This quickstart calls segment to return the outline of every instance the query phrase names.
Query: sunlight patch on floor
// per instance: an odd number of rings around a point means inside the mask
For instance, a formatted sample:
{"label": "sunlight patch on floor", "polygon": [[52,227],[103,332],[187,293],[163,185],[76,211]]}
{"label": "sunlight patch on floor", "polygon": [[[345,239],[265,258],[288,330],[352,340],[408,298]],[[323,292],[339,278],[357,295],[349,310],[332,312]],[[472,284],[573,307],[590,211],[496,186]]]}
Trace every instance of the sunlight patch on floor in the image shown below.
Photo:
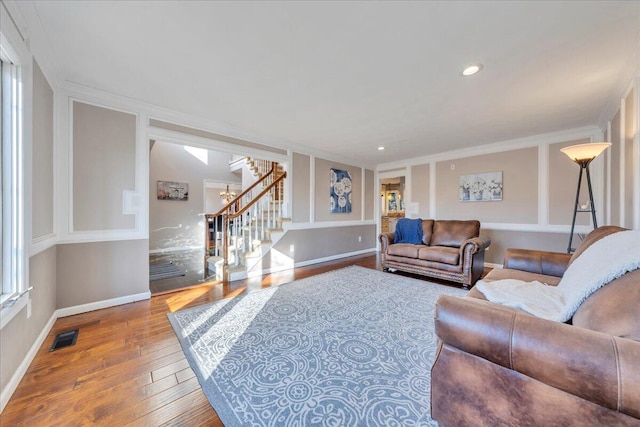
{"label": "sunlight patch on floor", "polygon": [[[211,363],[202,366],[207,370],[206,377],[210,377],[212,373],[259,313],[278,288],[274,287],[263,291],[250,293],[245,296],[219,320],[214,324],[191,346],[195,354],[205,350],[208,355],[208,359]],[[196,324],[202,326],[221,308],[216,305],[213,313],[209,310],[203,311],[189,326],[189,330],[194,330]]]}

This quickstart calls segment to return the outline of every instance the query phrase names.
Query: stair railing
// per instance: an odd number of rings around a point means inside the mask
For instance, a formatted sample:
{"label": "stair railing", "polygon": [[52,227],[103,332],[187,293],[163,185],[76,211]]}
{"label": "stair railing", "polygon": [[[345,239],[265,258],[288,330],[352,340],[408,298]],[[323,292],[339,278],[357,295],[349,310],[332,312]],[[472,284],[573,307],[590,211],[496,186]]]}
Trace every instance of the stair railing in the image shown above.
{"label": "stair railing", "polygon": [[[276,228],[276,216],[281,216],[282,204],[282,197],[276,197],[274,191],[281,191],[283,181],[286,177],[286,171],[276,177],[277,171],[277,162],[271,162],[271,167],[268,173],[263,176],[214,214],[205,214],[205,243],[204,272],[208,271],[207,261],[212,247],[210,239],[214,239],[214,256],[223,257],[223,281],[228,284],[229,274],[229,250],[230,240],[233,240],[234,266],[239,264],[239,253],[241,244],[243,250],[253,251],[253,238],[265,240],[265,228]],[[252,197],[255,188],[262,185],[262,191],[254,197]],[[262,161],[265,167],[268,161]],[[265,226],[265,212],[267,217]],[[254,217],[256,225],[254,230]]]}
{"label": "stair railing", "polygon": [[[288,175],[284,172],[276,178],[270,177],[271,181],[258,195],[254,197],[244,206],[240,209],[234,212],[223,213],[223,226],[225,230],[235,226],[233,233],[223,233],[223,281],[228,284],[229,278],[229,237],[237,236],[234,242],[234,264],[236,267],[239,263],[239,247],[237,239],[240,234],[238,230],[242,230],[244,238],[244,233],[252,228],[252,215],[246,216],[244,214],[250,211],[253,206],[256,206],[259,213],[262,209],[262,224],[260,232],[264,241],[265,234],[264,219],[265,205],[267,216],[267,227],[275,228],[276,222],[276,212],[280,213],[281,205],[280,201],[276,202],[276,211],[272,212],[270,206],[274,190]],[[243,248],[248,244],[243,237],[242,242]],[[251,242],[248,242],[250,251],[252,248]],[[263,205],[261,210],[259,205]]]}

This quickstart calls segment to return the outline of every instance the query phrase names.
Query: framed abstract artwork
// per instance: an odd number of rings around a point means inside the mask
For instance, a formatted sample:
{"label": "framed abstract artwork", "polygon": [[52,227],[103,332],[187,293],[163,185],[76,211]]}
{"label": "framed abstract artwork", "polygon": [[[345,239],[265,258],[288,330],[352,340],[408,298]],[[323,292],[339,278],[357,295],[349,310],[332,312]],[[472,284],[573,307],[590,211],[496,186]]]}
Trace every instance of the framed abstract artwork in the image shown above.
{"label": "framed abstract artwork", "polygon": [[331,168],[330,171],[330,213],[352,213],[352,180],[351,173],[348,171]]}

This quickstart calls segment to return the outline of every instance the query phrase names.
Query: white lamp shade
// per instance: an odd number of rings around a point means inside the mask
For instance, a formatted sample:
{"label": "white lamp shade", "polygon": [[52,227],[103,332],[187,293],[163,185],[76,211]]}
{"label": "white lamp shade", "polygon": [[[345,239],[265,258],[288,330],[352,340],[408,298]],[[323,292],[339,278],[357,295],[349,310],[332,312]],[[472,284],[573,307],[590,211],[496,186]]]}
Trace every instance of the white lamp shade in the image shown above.
{"label": "white lamp shade", "polygon": [[589,160],[593,159],[599,155],[607,148],[612,145],[611,143],[605,142],[601,142],[597,143],[592,143],[580,144],[562,148],[561,151],[567,155],[570,159],[577,162],[580,161]]}

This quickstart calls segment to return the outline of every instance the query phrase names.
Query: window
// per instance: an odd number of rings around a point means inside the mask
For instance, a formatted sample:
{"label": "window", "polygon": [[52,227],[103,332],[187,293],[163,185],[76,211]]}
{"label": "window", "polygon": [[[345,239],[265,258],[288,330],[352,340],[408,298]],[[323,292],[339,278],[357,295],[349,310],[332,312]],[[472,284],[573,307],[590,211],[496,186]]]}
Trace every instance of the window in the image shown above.
{"label": "window", "polygon": [[12,303],[7,301],[13,299],[25,290],[25,261],[24,226],[23,139],[23,113],[21,67],[17,64],[7,43],[1,43],[0,48],[0,192],[0,222],[2,226],[0,232],[0,256],[1,260],[0,275],[2,279],[2,286],[0,296],[0,307],[5,308]]}

